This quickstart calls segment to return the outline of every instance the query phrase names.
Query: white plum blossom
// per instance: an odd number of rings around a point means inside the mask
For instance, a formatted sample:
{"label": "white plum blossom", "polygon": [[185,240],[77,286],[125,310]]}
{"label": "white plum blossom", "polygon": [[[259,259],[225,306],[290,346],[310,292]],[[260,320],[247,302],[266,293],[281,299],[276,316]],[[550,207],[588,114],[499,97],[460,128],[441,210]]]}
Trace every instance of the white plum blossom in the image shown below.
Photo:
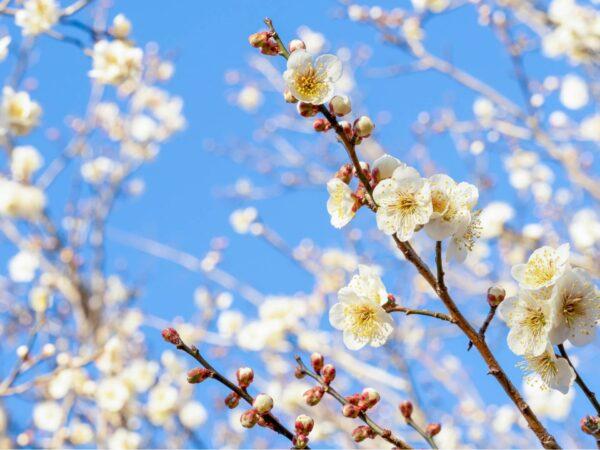
{"label": "white plum blossom", "polygon": [[25,36],[34,36],[49,31],[53,25],[57,23],[60,17],[60,8],[55,0],[24,0],[23,8],[16,11],[15,16],[15,23],[22,28],[22,34]]}
{"label": "white plum blossom", "polygon": [[140,48],[134,47],[120,40],[109,41],[105,40],[101,40],[94,45],[93,52],[93,67],[89,74],[90,77],[103,84],[119,85],[127,81],[136,81],[139,77],[141,73],[142,67],[143,52]]}
{"label": "white plum blossom", "polygon": [[33,280],[36,272],[40,264],[40,259],[38,254],[27,250],[22,250],[12,257],[9,262],[8,266],[10,278],[15,282],[29,282]]}
{"label": "white plum blossom", "polygon": [[6,35],[0,38],[0,62],[5,60],[8,55],[9,51],[9,47],[11,42],[11,38],[10,35]]}
{"label": "white plum blossom", "polygon": [[512,267],[511,273],[522,289],[538,289],[553,286],[557,279],[562,276],[565,271],[569,266],[569,244],[564,244],[556,248],[546,246],[536,249],[530,256],[526,264],[518,264]]}
{"label": "white plum blossom", "polygon": [[3,133],[9,132],[17,136],[22,136],[28,134],[33,127],[37,126],[42,110],[38,103],[32,100],[28,92],[24,91],[15,92],[11,87],[7,86],[3,88],[3,95],[0,110],[0,128]]}
{"label": "white plum blossom", "polygon": [[0,215],[34,221],[38,220],[42,216],[46,203],[46,197],[43,191],[34,186],[25,185],[20,183],[4,179],[0,176]]}
{"label": "white plum blossom", "polygon": [[33,419],[35,426],[41,430],[49,432],[56,432],[61,425],[64,413],[62,408],[57,402],[51,401],[44,401],[35,405],[33,412]]}
{"label": "white plum blossom", "polygon": [[374,161],[372,166],[372,170],[377,180],[381,180],[391,178],[396,168],[403,164],[400,160],[388,154],[384,154],[378,158]]}
{"label": "white plum blossom", "polygon": [[249,232],[252,226],[256,221],[258,217],[258,212],[256,208],[252,207],[241,209],[236,210],[231,214],[229,219],[231,225],[235,232],[241,234],[245,234]]}
{"label": "white plum blossom", "polygon": [[359,296],[366,297],[383,306],[388,300],[388,293],[379,275],[379,272],[376,267],[359,264],[358,269],[359,273],[353,276],[348,285],[348,287],[359,295]]}
{"label": "white plum blossom", "polygon": [[534,356],[525,356],[525,361],[520,365],[526,370],[533,373],[525,379],[530,383],[540,383],[540,387],[554,389],[564,394],[568,392],[575,378],[574,370],[566,359],[555,355],[553,347],[548,343],[545,349],[540,355]]}
{"label": "white plum blossom", "polygon": [[328,54],[319,56],[313,62],[313,57],[306,51],[302,49],[298,49],[291,54],[287,62],[287,69],[283,75],[285,81],[293,96],[299,100],[308,103],[316,105],[320,105],[327,102],[333,97],[335,89],[335,82],[338,81],[342,74],[342,64],[340,60],[337,56]]}
{"label": "white plum blossom", "polygon": [[452,236],[448,243],[448,246],[446,252],[446,260],[450,261],[454,260],[460,263],[464,262],[469,252],[473,251],[476,241],[480,238],[482,229],[480,216],[481,211],[477,211],[470,214],[470,220],[468,221],[461,222],[457,230]]}
{"label": "white plum blossom", "polygon": [[109,412],[118,412],[122,410],[130,397],[130,392],[125,382],[121,379],[116,377],[106,378],[101,381],[97,387],[95,395],[97,404],[100,408]]}
{"label": "white plum blossom", "polygon": [[569,109],[574,110],[580,109],[588,103],[589,99],[588,89],[585,81],[577,75],[570,74],[570,75],[565,76],[562,82],[560,94],[560,100],[563,105]]}
{"label": "white plum blossom", "polygon": [[129,430],[125,428],[118,428],[111,434],[108,440],[108,448],[111,450],[135,450],[139,448],[142,439],[139,433],[134,432]]}
{"label": "white plum blossom", "polygon": [[398,240],[405,241],[411,239],[417,226],[426,224],[430,219],[433,210],[429,182],[419,176],[418,172],[413,168],[403,164],[394,170],[391,178],[379,182],[374,190],[373,196],[375,201],[379,206],[376,215],[377,225],[380,230],[389,235],[397,234]]}
{"label": "white plum blossom", "polygon": [[512,352],[518,355],[538,356],[545,351],[553,324],[554,314],[554,308],[548,297],[543,295],[545,290],[534,291],[521,289],[517,296],[506,299],[499,306],[499,313],[510,329],[507,339],[508,345]]}
{"label": "white plum blossom", "polygon": [[546,388],[542,380],[536,380],[531,375],[523,384],[523,392],[526,400],[538,417],[547,417],[555,421],[561,422],[568,418],[571,412],[572,405],[575,395],[575,390],[570,390],[565,394],[553,389]]}
{"label": "white plum blossom", "polygon": [[551,299],[554,305],[555,314],[554,325],[550,335],[551,342],[558,345],[566,340],[579,347],[588,344],[594,340],[597,326],[600,321],[600,292],[594,285],[589,275],[585,270],[578,268],[565,271],[563,276],[558,279],[554,287]]}
{"label": "white plum blossom", "polygon": [[199,427],[207,421],[208,415],[206,409],[199,402],[193,401],[189,401],[182,406],[179,412],[179,418],[182,423],[186,428],[190,429],[194,429]]}
{"label": "white plum blossom", "polygon": [[43,158],[35,148],[31,146],[18,146],[13,149],[11,155],[10,166],[13,177],[14,178],[19,181],[28,181],[33,174],[43,165]]}
{"label": "white plum blossom", "polygon": [[331,225],[337,228],[341,228],[349,223],[356,213],[355,207],[356,203],[356,199],[350,187],[339,178],[332,178],[327,184],[327,189],[329,194],[329,198],[327,202],[327,210],[330,215]]}

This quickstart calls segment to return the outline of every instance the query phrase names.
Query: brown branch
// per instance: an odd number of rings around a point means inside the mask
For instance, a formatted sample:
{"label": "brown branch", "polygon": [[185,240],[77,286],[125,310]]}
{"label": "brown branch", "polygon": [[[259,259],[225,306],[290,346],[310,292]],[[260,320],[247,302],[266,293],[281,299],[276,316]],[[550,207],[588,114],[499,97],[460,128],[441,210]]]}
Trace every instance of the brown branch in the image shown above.
{"label": "brown branch", "polygon": [[600,404],[597,399],[595,393],[588,387],[575,368],[570,359],[563,344],[560,344],[557,346],[562,357],[565,358],[573,370],[575,374],[575,380],[590,402],[596,410],[596,414],[600,415]]}
{"label": "brown branch", "polygon": [[[498,306],[490,306],[490,309],[487,316],[478,333],[482,340],[485,339],[485,333],[491,322],[495,314],[497,307]],[[470,341],[467,348],[467,351],[470,351],[473,346],[473,342],[471,341]]]}
{"label": "brown branch", "polygon": [[420,315],[427,316],[435,318],[452,323],[456,323],[454,319],[446,314],[439,312],[427,310],[419,309],[414,309],[396,305],[388,307],[384,307],[387,313],[397,312],[401,312],[407,315]]}
{"label": "brown branch", "polygon": [[[362,412],[357,416],[379,436],[388,442],[392,444],[397,448],[406,449],[413,449],[410,445],[401,439],[395,436],[389,429],[385,429],[373,421],[366,412]],[[345,405],[349,403],[347,399],[337,391],[329,384],[325,383],[321,376],[309,369],[302,360],[300,356],[296,356],[295,359],[297,362],[302,373],[312,378],[322,386],[325,392],[329,394],[337,400],[340,404]]]}

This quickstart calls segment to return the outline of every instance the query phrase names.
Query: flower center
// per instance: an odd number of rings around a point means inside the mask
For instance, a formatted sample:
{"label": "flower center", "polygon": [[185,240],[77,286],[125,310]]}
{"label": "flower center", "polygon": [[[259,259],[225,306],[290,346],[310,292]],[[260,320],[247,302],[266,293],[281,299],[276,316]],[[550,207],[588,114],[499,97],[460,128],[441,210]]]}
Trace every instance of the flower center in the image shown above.
{"label": "flower center", "polygon": [[562,302],[562,310],[563,316],[568,327],[571,328],[573,324],[577,319],[578,317],[585,316],[585,311],[582,302],[583,298],[579,295],[566,293],[563,297]]}
{"label": "flower center", "polygon": [[540,336],[542,333],[547,323],[546,318],[543,312],[540,308],[527,307],[524,317],[522,321],[522,325],[526,327],[534,336]]}
{"label": "flower center", "polygon": [[447,195],[440,191],[432,191],[432,204],[433,212],[440,214],[444,214],[448,208],[449,198]]}
{"label": "flower center", "polygon": [[319,98],[327,92],[328,88],[326,81],[326,72],[321,70],[317,70],[311,65],[306,68],[297,72],[294,78],[294,83],[299,94],[306,98]]}
{"label": "flower center", "polygon": [[406,194],[399,194],[396,201],[394,207],[397,213],[403,214],[410,214],[414,212],[418,207],[418,203],[414,196]]}
{"label": "flower center", "polygon": [[538,285],[544,284],[552,280],[557,270],[555,258],[553,258],[548,255],[541,255],[531,259],[527,264],[527,267],[525,273],[525,279],[529,284]]}
{"label": "flower center", "polygon": [[354,334],[361,337],[371,337],[375,335],[377,331],[376,311],[372,306],[363,304],[364,305],[352,305],[347,307],[347,312],[351,322],[350,330]]}
{"label": "flower center", "polygon": [[528,371],[537,373],[546,385],[550,385],[552,381],[556,376],[558,372],[558,369],[556,365],[556,361],[546,352],[539,356],[526,358],[522,365],[522,368]]}

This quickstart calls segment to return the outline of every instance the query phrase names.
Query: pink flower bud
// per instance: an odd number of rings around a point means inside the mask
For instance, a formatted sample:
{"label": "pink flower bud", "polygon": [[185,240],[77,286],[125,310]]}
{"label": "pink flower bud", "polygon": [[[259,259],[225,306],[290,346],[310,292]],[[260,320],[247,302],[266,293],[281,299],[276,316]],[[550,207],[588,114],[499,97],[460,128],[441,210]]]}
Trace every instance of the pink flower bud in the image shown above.
{"label": "pink flower bud", "polygon": [[188,383],[193,384],[197,384],[202,382],[214,374],[209,370],[204,368],[195,368],[190,370],[187,374],[187,379]]}
{"label": "pink flower bud", "polygon": [[290,53],[295,51],[296,50],[301,49],[305,50],[306,49],[306,45],[305,44],[302,40],[298,39],[294,39],[288,44],[288,48],[290,52]]}
{"label": "pink flower bud", "polygon": [[328,131],[331,127],[330,123],[325,119],[321,118],[317,118],[313,123],[313,129],[318,132],[321,132]]}
{"label": "pink flower bud", "polygon": [[400,402],[399,409],[401,413],[405,419],[410,419],[413,411],[413,406],[412,402],[408,401],[405,401],[401,403]]}
{"label": "pink flower bud", "polygon": [[240,417],[240,422],[243,427],[248,428],[252,428],[257,423],[259,419],[259,415],[258,414],[254,409],[250,409],[250,410],[244,412]]}
{"label": "pink flower bud", "polygon": [[292,443],[295,449],[303,449],[307,447],[308,445],[309,440],[307,436],[303,434],[298,434],[293,438]]}
{"label": "pink flower bud", "polygon": [[336,370],[334,366],[331,364],[326,364],[322,369],[321,373],[322,373],[323,380],[326,384],[330,384],[335,378],[336,374]]}
{"label": "pink flower bud", "polygon": [[311,117],[315,116],[318,112],[318,106],[309,103],[303,102],[298,102],[297,105],[297,109],[299,114],[303,117]]}
{"label": "pink flower bud", "polygon": [[439,423],[432,423],[426,426],[426,433],[430,436],[432,437],[438,434],[441,430],[441,424]]}
{"label": "pink flower bud", "polygon": [[350,418],[354,418],[358,417],[361,411],[361,410],[358,406],[348,403],[343,406],[342,410],[342,414],[346,417]]}
{"label": "pink flower bud", "polygon": [[351,102],[348,96],[344,95],[335,95],[331,100],[329,104],[329,108],[330,112],[336,116],[340,117],[349,114],[351,111]]}
{"label": "pink flower bud", "polygon": [[224,401],[225,405],[230,409],[233,409],[237,407],[239,403],[240,399],[240,398],[237,393],[233,392],[231,392],[231,393],[227,395]]}
{"label": "pink flower bud", "polygon": [[492,307],[497,307],[505,298],[506,294],[505,289],[498,285],[494,285],[489,288],[487,292],[487,296],[488,304]]}
{"label": "pink flower bud", "polygon": [[341,127],[347,139],[351,140],[353,138],[354,134],[352,127],[352,126],[349,122],[345,121],[340,121],[339,124]]}
{"label": "pink flower bud", "polygon": [[242,367],[237,370],[236,373],[238,384],[241,388],[247,388],[252,382],[254,377],[254,373],[252,369],[248,367]]}
{"label": "pink flower bud", "polygon": [[364,425],[365,426],[360,426],[354,429],[352,433],[352,437],[355,442],[361,442],[368,438],[372,439],[376,436],[375,435],[374,431],[368,426]]}
{"label": "pink flower bud", "polygon": [[600,438],[600,417],[598,416],[595,417],[591,416],[587,416],[581,419],[580,425],[583,432],[587,434],[591,435],[597,438]]}
{"label": "pink flower bud", "polygon": [[272,55],[270,56],[278,55],[280,51],[279,46],[279,45],[274,39],[270,38],[265,44],[266,45],[261,46],[260,49],[261,53],[265,55]]}
{"label": "pink flower bud", "polygon": [[302,368],[298,366],[299,367],[296,367],[294,374],[295,378],[300,379],[304,378],[305,376],[305,374]]}
{"label": "pink flower bud", "polygon": [[263,32],[258,32],[251,35],[250,35],[248,39],[251,46],[256,48],[260,48],[267,44],[268,41],[271,37],[271,33],[267,31],[261,31]]}
{"label": "pink flower bud", "polygon": [[360,395],[358,394],[354,394],[350,396],[347,396],[346,398],[346,402],[347,400],[350,404],[357,405],[358,405],[360,401]]}
{"label": "pink flower bud", "polygon": [[349,184],[354,174],[353,166],[351,164],[347,163],[347,164],[342,165],[338,171],[335,176],[343,181],[345,182],[343,183]]}
{"label": "pink flower bud", "polygon": [[166,328],[161,333],[164,340],[176,346],[182,345],[182,341],[177,331],[173,328]]}
{"label": "pink flower bud", "polygon": [[320,373],[320,372],[324,365],[324,358],[322,354],[316,352],[312,354],[310,358],[312,367],[316,373]]}
{"label": "pink flower bud", "polygon": [[297,103],[298,101],[298,99],[296,99],[288,88],[285,88],[283,96],[284,96],[284,100],[288,103]]}
{"label": "pink flower bud", "polygon": [[296,433],[306,435],[310,434],[314,426],[314,420],[310,416],[304,415],[299,415],[295,421],[295,429]]}
{"label": "pink flower bud", "polygon": [[379,402],[380,398],[380,394],[375,390],[371,388],[365,388],[362,392],[361,398],[365,403],[367,407],[368,408],[366,409],[371,408],[377,404]]}
{"label": "pink flower bud", "polygon": [[260,415],[265,414],[269,412],[273,407],[273,399],[267,394],[262,393],[257,395],[254,400],[252,405]]}
{"label": "pink flower bud", "polygon": [[354,123],[354,129],[357,135],[358,136],[364,138],[370,136],[375,127],[371,119],[367,116],[360,116]]}
{"label": "pink flower bud", "polygon": [[309,406],[314,406],[318,404],[322,398],[324,394],[324,390],[321,386],[317,386],[308,390],[303,394],[306,402]]}

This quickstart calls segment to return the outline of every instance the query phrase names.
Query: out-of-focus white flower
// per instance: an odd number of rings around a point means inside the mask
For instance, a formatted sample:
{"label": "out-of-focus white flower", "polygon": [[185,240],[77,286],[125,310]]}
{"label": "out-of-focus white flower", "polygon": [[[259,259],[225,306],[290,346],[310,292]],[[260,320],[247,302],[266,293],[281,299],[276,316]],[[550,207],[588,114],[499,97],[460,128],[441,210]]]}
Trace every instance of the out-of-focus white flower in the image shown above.
{"label": "out-of-focus white flower", "polygon": [[207,413],[204,407],[199,402],[193,401],[189,401],[180,409],[179,414],[179,418],[182,424],[186,427],[190,429],[194,429],[199,427],[206,422],[207,417]]}
{"label": "out-of-focus white flower", "polygon": [[44,192],[36,187],[27,185],[4,179],[0,176],[0,214],[10,217],[20,218],[33,221],[38,220],[42,214],[46,204],[46,198]]}
{"label": "out-of-focus white flower", "polygon": [[330,224],[336,228],[341,228],[349,223],[355,215],[356,211],[355,209],[356,201],[351,188],[339,178],[332,178],[327,184],[327,189],[329,194],[329,198],[327,202],[327,210],[330,215]]}
{"label": "out-of-focus white flower", "polygon": [[594,285],[588,273],[580,268],[568,269],[557,281],[553,290],[551,300],[554,304],[555,315],[553,328],[550,335],[551,342],[558,345],[566,340],[577,346],[585,345],[593,341],[596,334],[596,328],[600,320],[600,292]]}
{"label": "out-of-focus white flower", "polygon": [[0,38],[0,62],[5,60],[8,54],[11,41],[11,39],[10,35],[6,35]]}
{"label": "out-of-focus white flower", "polygon": [[37,150],[31,146],[16,146],[11,153],[10,167],[13,177],[19,181],[28,181],[33,173],[34,173],[43,165],[43,159]]}
{"label": "out-of-focus white flower", "polygon": [[70,442],[74,445],[79,446],[91,443],[94,437],[94,432],[92,428],[89,424],[81,422],[76,420],[72,420],[69,426],[68,430],[68,434]]}
{"label": "out-of-focus white flower", "polygon": [[15,23],[22,28],[22,34],[26,36],[32,36],[49,31],[52,27],[60,18],[60,10],[58,5],[55,0],[24,0],[23,8],[16,11],[15,16]]}
{"label": "out-of-focus white flower", "polygon": [[482,211],[480,218],[481,222],[482,238],[489,239],[499,236],[503,231],[505,223],[509,221],[514,217],[515,211],[508,203],[502,202],[491,202]]}
{"label": "out-of-focus white flower", "polygon": [[105,378],[98,384],[95,395],[98,406],[105,411],[114,412],[118,412],[123,409],[123,408],[130,397],[130,392],[125,382],[121,379],[117,377],[112,377],[110,378]]}
{"label": "out-of-focus white flower", "polygon": [[108,84],[119,85],[127,81],[136,81],[139,77],[141,73],[142,67],[143,52],[140,48],[134,47],[120,40],[109,41],[105,40],[101,40],[94,45],[93,52],[93,67],[89,74],[90,77],[103,84]]}
{"label": "out-of-focus white flower", "polygon": [[402,30],[406,39],[414,45],[419,43],[425,36],[421,23],[418,17],[413,17],[406,18],[402,26]]}
{"label": "out-of-focus white flower", "polygon": [[447,8],[449,4],[449,0],[412,0],[413,7],[416,11],[421,12],[428,10],[434,13],[438,13],[443,11]]}
{"label": "out-of-focus white flower", "polygon": [[482,228],[480,219],[481,211],[478,211],[470,214],[470,220],[467,222],[462,222],[450,240],[446,252],[446,260],[449,261],[455,260],[460,263],[464,262],[469,252],[473,251],[474,248],[477,241],[480,237]]}
{"label": "out-of-focus white flower", "polygon": [[125,367],[123,374],[123,378],[134,391],[139,392],[145,392],[154,384],[159,368],[158,364],[154,361],[149,361],[142,359],[136,359]]}
{"label": "out-of-focus white flower", "polygon": [[541,382],[543,387],[557,390],[565,395],[568,392],[575,378],[574,371],[566,359],[555,355],[552,345],[549,342],[544,352],[536,356],[525,356],[525,360],[522,365],[524,369],[535,374],[526,378],[530,383]]}
{"label": "out-of-focus white flower", "polygon": [[592,209],[582,209],[575,214],[569,225],[569,234],[574,245],[581,250],[586,250],[594,246],[598,242],[600,242],[600,220],[597,213]]}
{"label": "out-of-focus white flower", "polygon": [[515,354],[537,356],[545,351],[548,341],[550,331],[553,325],[554,313],[554,308],[547,295],[546,290],[532,291],[522,288],[516,297],[505,299],[500,305],[498,310],[502,318],[506,322],[510,329],[507,339],[508,346]]}
{"label": "out-of-focus white flower", "polygon": [[297,29],[298,36],[304,43],[309,52],[314,53],[319,53],[323,48],[326,42],[322,33],[316,32],[308,27],[302,26]]}
{"label": "out-of-focus white flower", "polygon": [[249,232],[252,225],[257,220],[258,216],[258,212],[256,208],[252,207],[247,207],[249,208],[239,209],[234,211],[230,216],[230,223],[235,232],[241,234],[245,234]]}
{"label": "out-of-focus white flower", "polygon": [[556,390],[552,390],[545,388],[544,383],[540,380],[536,381],[532,378],[527,378],[523,384],[523,392],[526,400],[538,417],[547,417],[552,420],[562,422],[570,416],[572,404],[575,396],[575,390],[569,390],[566,395]]}
{"label": "out-of-focus white flower", "polygon": [[132,24],[124,14],[117,14],[114,18],[112,24],[111,31],[112,35],[120,39],[126,39],[131,32],[132,28]]}
{"label": "out-of-focus white flower", "polygon": [[335,82],[341,77],[342,71],[342,64],[338,57],[334,55],[321,55],[313,62],[312,56],[305,50],[300,49],[293,52],[290,56],[287,62],[287,69],[283,75],[285,81],[293,96],[299,100],[316,105],[320,105],[329,101],[334,95]]}
{"label": "out-of-focus white flower", "polygon": [[33,280],[40,263],[39,254],[26,250],[22,250],[11,258],[8,264],[9,275],[12,281],[25,283]]}
{"label": "out-of-focus white flower", "polygon": [[59,404],[53,401],[44,401],[35,405],[33,412],[33,420],[36,427],[41,430],[51,432],[57,431],[62,422],[64,413],[63,410]]}
{"label": "out-of-focus white flower", "polygon": [[129,125],[129,132],[131,137],[135,140],[140,143],[146,143],[156,138],[157,123],[150,117],[145,114],[137,114],[130,120]]}
{"label": "out-of-focus white flower", "polygon": [[393,321],[390,316],[381,306],[388,301],[386,289],[374,270],[366,266],[359,266],[360,274],[351,281],[348,287],[341,288],[338,294],[338,303],[334,304],[329,312],[329,318],[331,325],[335,328],[343,331],[344,344],[351,350],[357,350],[368,344],[374,347],[379,347],[385,343],[393,330]]}
{"label": "out-of-focus white flower", "polygon": [[389,235],[396,234],[401,241],[407,241],[413,236],[415,228],[428,222],[433,211],[430,187],[428,181],[421,178],[414,168],[401,164],[394,172],[390,179],[383,180],[377,184],[373,194],[375,202],[379,205],[376,215],[377,225],[380,230]]}
{"label": "out-of-focus white flower", "polygon": [[120,428],[112,432],[108,440],[108,445],[109,449],[114,450],[134,450],[138,449],[141,443],[141,437],[138,433],[128,430],[124,428]]}
{"label": "out-of-focus white flower", "polygon": [[478,120],[485,126],[489,126],[496,114],[496,109],[493,103],[488,99],[484,97],[479,97],[474,101],[473,106],[473,111]]}
{"label": "out-of-focus white flower", "polygon": [[581,139],[599,142],[600,140],[600,114],[595,114],[584,119],[580,124],[580,128],[579,130]]}
{"label": "out-of-focus white flower", "polygon": [[106,284],[105,299],[108,304],[112,305],[124,302],[129,298],[130,292],[119,276],[115,275],[111,275],[106,279]]}
{"label": "out-of-focus white flower", "polygon": [[242,313],[238,311],[232,310],[227,310],[222,312],[219,316],[217,320],[217,327],[219,334],[225,337],[229,338],[234,336],[241,328],[244,322],[244,317]]}
{"label": "out-of-focus white flower", "polygon": [[28,134],[38,123],[42,110],[38,103],[31,100],[28,92],[24,91],[15,92],[11,87],[7,86],[3,88],[3,95],[0,113],[0,127],[4,133],[10,132],[17,136],[22,136]]}
{"label": "out-of-focus white flower", "polygon": [[173,385],[162,383],[151,389],[148,396],[147,409],[148,415],[151,422],[156,425],[159,425],[164,423],[175,409],[178,398],[178,391]]}
{"label": "out-of-focus white flower", "polygon": [[245,111],[252,112],[254,111],[262,104],[263,98],[262,92],[256,87],[251,85],[247,85],[240,90],[236,98],[236,102],[240,108],[244,109]]}
{"label": "out-of-focus white flower", "polygon": [[121,338],[117,336],[113,336],[105,344],[101,354],[98,357],[95,362],[98,369],[104,373],[108,374],[111,373],[116,373],[122,369],[124,361],[124,344]]}
{"label": "out-of-focus white flower", "polygon": [[578,76],[570,74],[570,75],[565,76],[562,82],[560,94],[560,100],[563,105],[569,109],[576,110],[582,108],[588,103],[589,97],[587,85],[585,81]]}
{"label": "out-of-focus white flower", "polygon": [[52,398],[57,400],[65,397],[74,385],[75,374],[75,370],[64,369],[66,370],[62,370],[52,378],[48,384],[48,393]]}
{"label": "out-of-focus white flower", "polygon": [[518,264],[512,267],[511,272],[512,276],[519,284],[521,288],[528,289],[538,289],[553,286],[557,279],[562,276],[565,271],[569,266],[569,244],[563,244],[556,249],[546,246],[536,249],[530,256],[526,264]]}
{"label": "out-of-focus white flower", "polygon": [[37,312],[44,312],[50,306],[51,302],[51,292],[47,287],[43,286],[35,286],[30,290],[29,295],[29,303],[32,309]]}
{"label": "out-of-focus white flower", "polygon": [[124,170],[122,164],[107,157],[101,156],[86,162],[81,167],[81,175],[86,182],[96,185],[106,181],[110,181],[112,182],[119,181],[124,175]]}

